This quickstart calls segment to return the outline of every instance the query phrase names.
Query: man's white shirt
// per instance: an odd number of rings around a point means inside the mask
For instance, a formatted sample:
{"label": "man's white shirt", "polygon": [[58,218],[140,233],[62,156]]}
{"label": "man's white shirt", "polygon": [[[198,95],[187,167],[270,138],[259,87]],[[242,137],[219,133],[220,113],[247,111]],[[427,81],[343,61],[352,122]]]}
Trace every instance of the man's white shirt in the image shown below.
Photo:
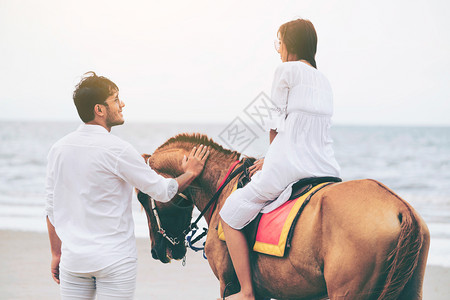
{"label": "man's white shirt", "polygon": [[62,242],[61,267],[73,272],[88,272],[100,270],[126,257],[137,257],[132,214],[132,194],[134,186],[158,201],[166,202],[173,198],[179,188],[176,180],[160,176],[146,164],[141,156],[130,144],[111,134],[103,126],[82,124],[75,132],[69,134],[54,144],[48,155],[47,178],[46,190],[47,196],[46,213]]}

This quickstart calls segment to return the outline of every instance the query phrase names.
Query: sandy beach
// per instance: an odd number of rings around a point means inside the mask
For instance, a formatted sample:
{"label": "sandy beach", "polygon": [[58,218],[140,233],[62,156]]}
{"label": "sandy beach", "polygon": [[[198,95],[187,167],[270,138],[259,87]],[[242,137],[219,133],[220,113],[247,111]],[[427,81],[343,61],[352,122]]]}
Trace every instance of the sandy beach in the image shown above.
{"label": "sandy beach", "polygon": [[[3,230],[0,234],[0,251],[1,255],[0,270],[0,299],[60,299],[58,286],[51,278],[49,269],[50,263],[50,254],[48,238],[46,234]],[[188,251],[186,266],[182,266],[181,262],[175,262],[165,265],[152,259],[150,253],[150,244],[147,239],[139,238],[137,242],[139,266],[135,299],[167,300],[172,299],[216,299],[219,295],[218,282],[209,267],[207,261],[202,258],[201,254]],[[424,300],[431,300],[450,299],[450,268],[427,266],[424,288]]]}

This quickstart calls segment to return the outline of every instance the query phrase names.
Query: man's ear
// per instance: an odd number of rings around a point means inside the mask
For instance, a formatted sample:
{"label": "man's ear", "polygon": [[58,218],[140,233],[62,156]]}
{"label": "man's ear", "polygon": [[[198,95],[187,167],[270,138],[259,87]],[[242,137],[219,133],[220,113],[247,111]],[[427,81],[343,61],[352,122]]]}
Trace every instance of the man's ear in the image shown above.
{"label": "man's ear", "polygon": [[104,108],[103,110],[100,104],[96,104],[94,107],[94,112],[96,115],[103,116],[104,112]]}

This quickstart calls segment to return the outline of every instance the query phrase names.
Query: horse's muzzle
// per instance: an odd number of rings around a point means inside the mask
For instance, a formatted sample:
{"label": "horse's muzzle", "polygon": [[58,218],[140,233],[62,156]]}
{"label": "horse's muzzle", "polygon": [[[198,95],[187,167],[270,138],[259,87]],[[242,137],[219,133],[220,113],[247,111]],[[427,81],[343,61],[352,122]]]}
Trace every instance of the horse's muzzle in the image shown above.
{"label": "horse's muzzle", "polygon": [[176,260],[179,260],[183,258],[186,254],[187,250],[183,242],[178,244],[171,247],[171,257]]}
{"label": "horse's muzzle", "polygon": [[153,259],[158,260],[158,256],[156,250],[155,249],[151,249],[151,254]]}
{"label": "horse's muzzle", "polygon": [[182,259],[185,255],[187,250],[184,244],[185,243],[181,243],[173,246],[163,239],[161,239],[159,243],[156,243],[154,247],[153,246],[151,250],[152,258],[156,260],[160,260],[163,263],[168,263],[172,259],[178,260]]}
{"label": "horse's muzzle", "polygon": [[156,246],[152,248],[151,253],[153,258],[157,260],[159,260],[163,263],[169,263],[171,259],[167,254],[167,244],[165,240],[163,238],[160,243],[156,243],[155,245]]}

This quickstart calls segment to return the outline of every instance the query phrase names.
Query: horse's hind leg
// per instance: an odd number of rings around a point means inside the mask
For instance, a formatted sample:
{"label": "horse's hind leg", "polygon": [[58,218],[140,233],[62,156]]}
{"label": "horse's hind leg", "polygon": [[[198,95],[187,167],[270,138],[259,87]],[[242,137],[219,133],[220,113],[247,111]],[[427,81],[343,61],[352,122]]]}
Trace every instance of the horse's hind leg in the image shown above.
{"label": "horse's hind leg", "polygon": [[361,300],[369,300],[375,299],[378,294],[374,291],[379,283],[379,277],[381,266],[374,263],[375,260],[372,255],[362,256],[359,250],[340,244],[336,244],[335,248],[328,253],[324,266],[324,276],[327,288],[328,296],[330,300]]}
{"label": "horse's hind leg", "polygon": [[[364,258],[356,252],[352,253],[351,249],[346,249],[346,251],[341,251],[336,247],[327,259],[328,264],[324,266],[324,275],[327,286],[328,294],[330,300],[345,299],[378,299],[380,288],[385,279],[381,277],[383,265],[371,263],[377,260],[367,257]],[[417,265],[411,278],[406,284],[403,290],[397,299],[402,300],[418,300],[422,299],[422,294],[423,282],[430,241],[430,237],[428,229],[423,222],[421,231],[423,236],[423,241]],[[380,242],[378,246],[379,250],[383,248]],[[362,253],[367,253],[370,251],[366,251]]]}
{"label": "horse's hind leg", "polygon": [[368,281],[362,281],[355,278],[355,280],[351,280],[344,284],[339,286],[335,286],[328,288],[328,296],[330,300],[375,300],[378,294],[375,290],[377,279],[373,278]]}

